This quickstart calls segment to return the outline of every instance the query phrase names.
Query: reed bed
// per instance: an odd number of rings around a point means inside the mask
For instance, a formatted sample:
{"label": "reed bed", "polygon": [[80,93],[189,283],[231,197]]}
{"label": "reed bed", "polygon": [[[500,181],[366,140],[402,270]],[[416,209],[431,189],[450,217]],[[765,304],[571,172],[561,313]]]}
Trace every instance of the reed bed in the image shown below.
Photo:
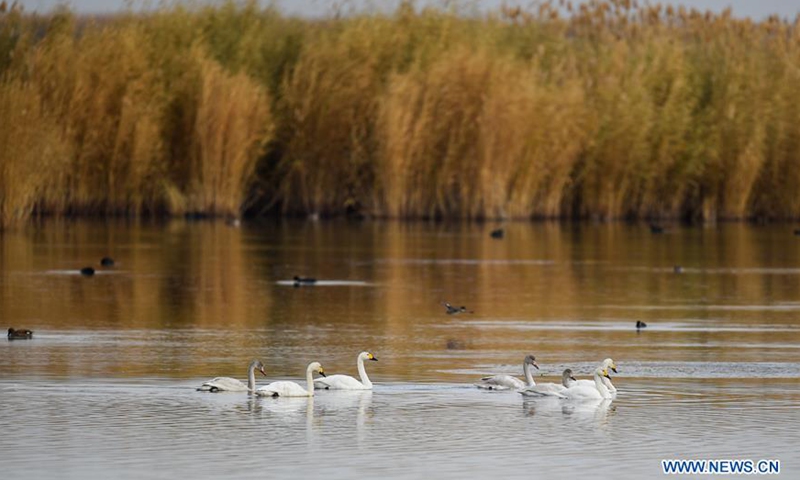
{"label": "reed bed", "polygon": [[40,17],[6,6],[0,16],[0,221],[5,227],[35,215],[123,214],[128,215],[352,214],[405,218],[591,218],[800,219],[800,20],[772,18],[759,21],[677,7],[597,0],[582,3],[550,2],[528,10],[508,7],[481,15],[451,7],[419,9],[407,2],[391,13],[351,13],[320,19],[291,18],[256,3],[229,2],[218,6],[173,4],[153,11],[129,12],[103,18],[81,18],[64,9]]}

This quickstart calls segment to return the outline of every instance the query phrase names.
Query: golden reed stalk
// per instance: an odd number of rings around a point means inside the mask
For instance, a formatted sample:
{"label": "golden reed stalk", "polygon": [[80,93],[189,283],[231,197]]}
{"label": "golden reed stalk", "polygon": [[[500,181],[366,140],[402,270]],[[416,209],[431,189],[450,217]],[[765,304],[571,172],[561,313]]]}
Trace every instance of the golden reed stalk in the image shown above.
{"label": "golden reed stalk", "polygon": [[79,18],[64,9],[40,17],[0,5],[0,225],[7,226],[37,214],[169,214],[238,215],[244,212],[335,215],[347,213],[402,218],[800,218],[800,22],[772,18],[756,21],[689,9],[615,1],[541,3],[531,10],[505,8],[482,15],[402,4],[393,14],[336,14],[324,19],[291,18],[253,2],[203,6],[176,5],[100,18]]}

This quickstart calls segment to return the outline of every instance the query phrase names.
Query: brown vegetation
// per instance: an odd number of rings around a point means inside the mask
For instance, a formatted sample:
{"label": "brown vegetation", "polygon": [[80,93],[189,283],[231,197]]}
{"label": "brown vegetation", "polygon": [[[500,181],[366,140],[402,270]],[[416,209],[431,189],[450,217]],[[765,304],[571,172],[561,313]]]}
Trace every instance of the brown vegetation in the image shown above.
{"label": "brown vegetation", "polygon": [[800,23],[772,18],[760,22],[686,9],[613,1],[545,3],[529,11],[510,7],[480,17],[435,9],[416,10],[407,2],[391,15],[357,14],[319,20],[290,18],[256,4],[191,7],[178,6],[99,19],[78,19],[64,10],[41,17],[10,9],[0,14],[0,223],[6,226],[35,214],[182,214],[237,215],[247,208],[254,212],[343,214],[347,212],[406,218],[692,217],[697,218],[800,218]]}

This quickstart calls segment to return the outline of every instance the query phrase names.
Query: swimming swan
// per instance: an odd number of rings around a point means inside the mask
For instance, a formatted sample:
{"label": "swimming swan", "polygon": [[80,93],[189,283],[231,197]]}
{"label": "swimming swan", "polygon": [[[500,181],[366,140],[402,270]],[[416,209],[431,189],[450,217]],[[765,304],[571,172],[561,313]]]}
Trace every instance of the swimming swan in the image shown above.
{"label": "swimming swan", "polygon": [[313,373],[316,372],[325,377],[323,366],[318,362],[313,362],[308,365],[306,372],[307,389],[305,389],[295,382],[287,381],[279,381],[271,383],[256,390],[255,393],[260,396],[283,397],[313,397],[314,393],[314,384]]}
{"label": "swimming swan", "polygon": [[601,365],[595,369],[593,377],[594,379],[594,385],[579,384],[566,389],[562,394],[558,394],[559,397],[574,400],[592,400],[612,398],[612,395],[603,383],[602,379],[608,375],[607,369]]}
{"label": "swimming swan", "polygon": [[477,388],[491,390],[507,390],[512,389],[516,390],[535,385],[534,379],[530,370],[531,365],[538,369],[540,368],[535,361],[534,355],[527,355],[524,360],[523,367],[526,383],[513,376],[507,375],[496,375],[487,377],[483,377],[480,381],[474,384]]}
{"label": "swimming swan", "polygon": [[518,392],[524,396],[541,397],[557,396],[555,397],[563,396],[565,391],[576,383],[576,381],[572,374],[572,369],[565,369],[562,374],[562,384],[548,383],[538,384],[527,387]]}
{"label": "swimming swan", "polygon": [[248,391],[253,392],[255,389],[255,370],[258,369],[266,377],[263,363],[258,360],[253,360],[248,367],[248,384],[246,385],[238,379],[227,377],[217,377],[211,380],[205,382],[196,390],[209,392],[232,391]]}
{"label": "swimming swan", "polygon": [[[617,394],[617,390],[614,386],[611,381],[610,376],[603,376],[602,379],[603,384],[608,390],[612,395]],[[600,366],[606,369],[611,369],[614,373],[618,373],[615,363],[611,358],[606,358],[601,364]],[[594,386],[594,380],[580,379],[575,382],[572,386],[577,386],[581,385],[586,386]]]}
{"label": "swimming swan", "polygon": [[316,379],[313,386],[317,389],[346,390],[371,390],[373,385],[367,375],[364,364],[364,360],[375,361],[379,361],[371,352],[361,352],[357,358],[357,365],[360,381],[351,376],[339,374]]}

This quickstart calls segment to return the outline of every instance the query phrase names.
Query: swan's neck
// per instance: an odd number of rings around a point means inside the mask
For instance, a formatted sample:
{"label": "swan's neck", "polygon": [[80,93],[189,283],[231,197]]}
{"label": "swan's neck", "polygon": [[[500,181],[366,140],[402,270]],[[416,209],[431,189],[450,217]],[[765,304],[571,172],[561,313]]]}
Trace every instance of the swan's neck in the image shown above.
{"label": "swan's neck", "polygon": [[604,377],[602,380],[604,385],[608,390],[611,393],[616,392],[616,388],[613,385],[610,379]]}
{"label": "swan's neck", "polygon": [[601,392],[604,387],[603,382],[603,378],[599,372],[595,372],[594,375],[594,379],[597,390]]}
{"label": "swan's neck", "polygon": [[526,381],[526,386],[534,386],[535,382],[530,368],[532,366],[529,364],[524,362],[523,367],[524,373]]}
{"label": "swan's neck", "polygon": [[314,391],[313,372],[311,368],[309,368],[308,367],[306,376],[307,384],[307,390],[308,396],[313,397],[314,393]]}
{"label": "swan's neck", "polygon": [[372,383],[369,378],[366,371],[363,358],[360,355],[357,360],[357,366],[360,379],[364,386],[368,387],[372,387]]}
{"label": "swan's neck", "polygon": [[604,383],[605,377],[600,374],[599,372],[595,372],[594,376],[595,384],[597,389],[600,393],[603,398],[609,398],[610,396],[609,390]]}
{"label": "swan's neck", "polygon": [[255,389],[255,367],[256,367],[255,363],[253,363],[249,366],[248,373],[248,390],[252,393]]}

